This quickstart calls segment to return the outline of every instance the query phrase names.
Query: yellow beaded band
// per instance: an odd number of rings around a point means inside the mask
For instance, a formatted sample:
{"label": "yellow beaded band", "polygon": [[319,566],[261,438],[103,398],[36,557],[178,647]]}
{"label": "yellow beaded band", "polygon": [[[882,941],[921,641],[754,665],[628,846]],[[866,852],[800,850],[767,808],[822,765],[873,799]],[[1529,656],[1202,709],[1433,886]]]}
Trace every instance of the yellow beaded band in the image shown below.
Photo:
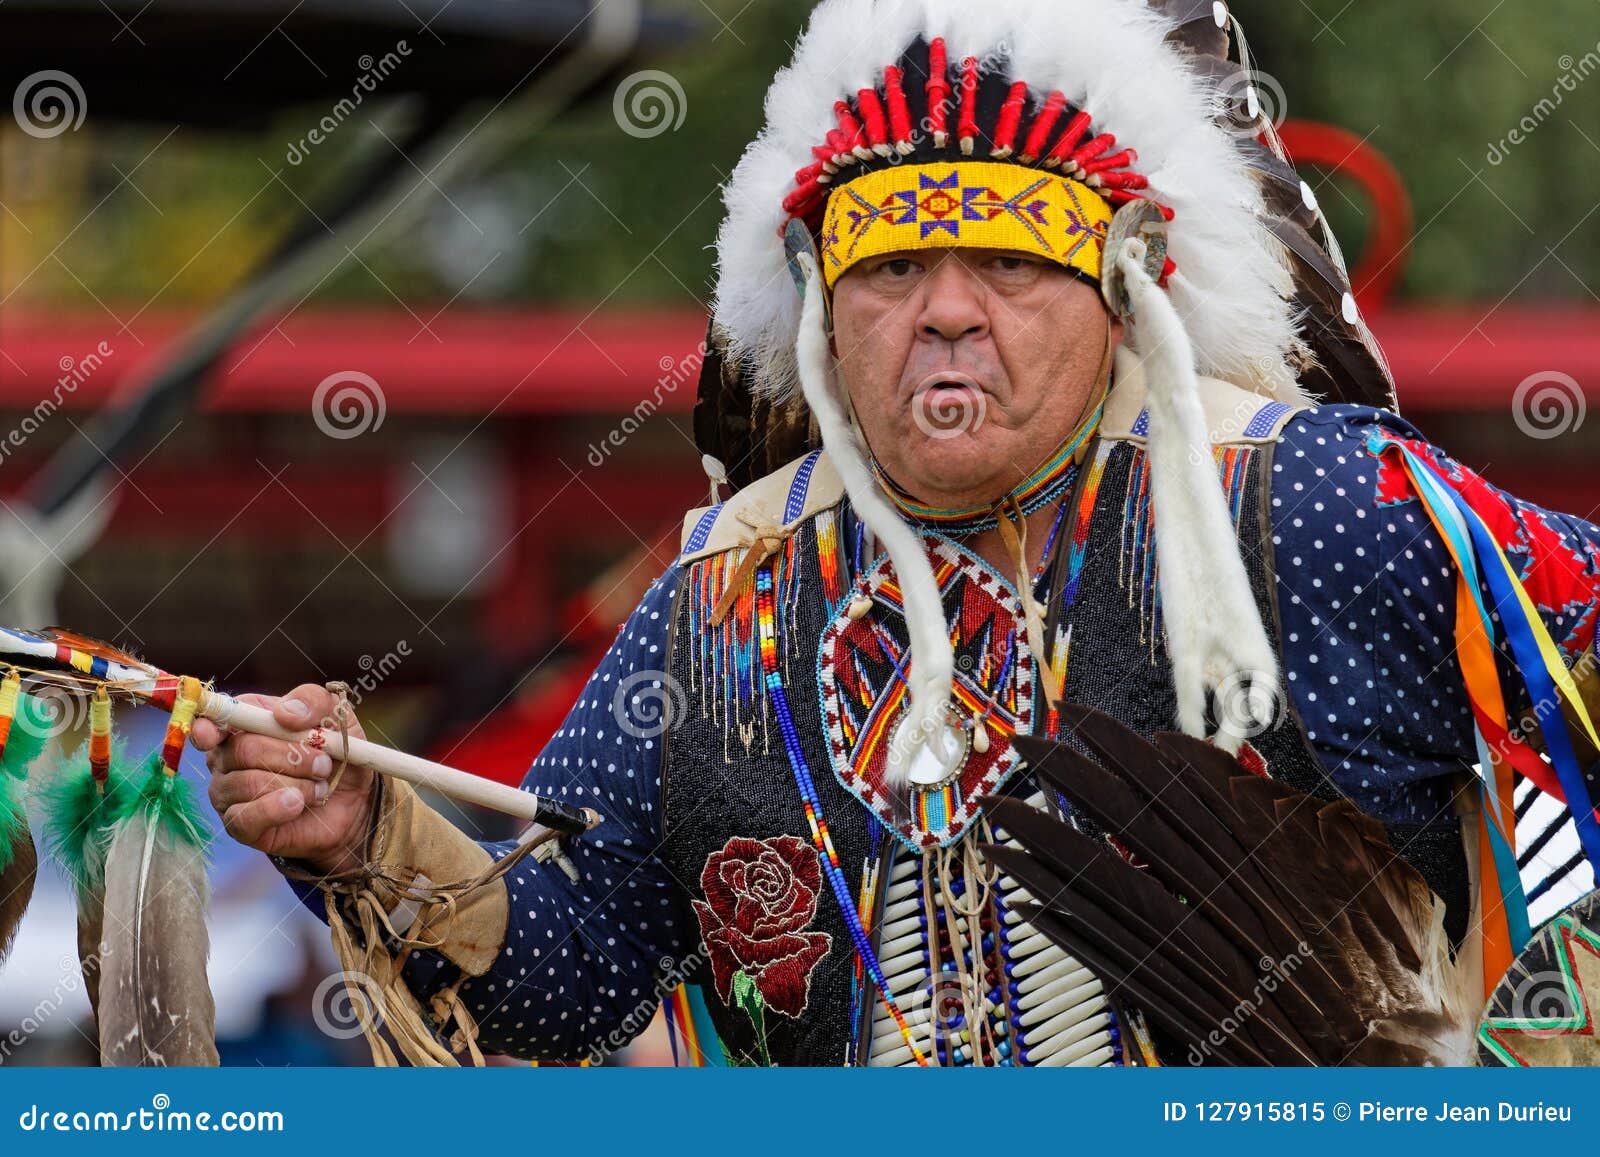
{"label": "yellow beaded band", "polygon": [[1099,279],[1104,241],[1113,211],[1105,199],[1086,184],[1058,174],[1018,165],[974,161],[893,167],[864,175],[831,192],[822,231],[821,249],[828,288],[857,262],[886,253],[964,247],[1012,250],[1035,254]]}

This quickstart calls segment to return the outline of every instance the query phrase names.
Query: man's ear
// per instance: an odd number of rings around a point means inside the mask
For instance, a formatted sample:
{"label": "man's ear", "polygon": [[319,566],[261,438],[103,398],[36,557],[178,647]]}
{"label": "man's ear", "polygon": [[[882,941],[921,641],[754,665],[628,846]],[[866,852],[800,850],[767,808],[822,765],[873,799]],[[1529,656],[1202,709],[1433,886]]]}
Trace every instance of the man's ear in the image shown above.
{"label": "man's ear", "polygon": [[1110,339],[1113,350],[1120,346],[1124,340],[1126,329],[1125,324],[1122,320],[1113,318],[1110,329]]}

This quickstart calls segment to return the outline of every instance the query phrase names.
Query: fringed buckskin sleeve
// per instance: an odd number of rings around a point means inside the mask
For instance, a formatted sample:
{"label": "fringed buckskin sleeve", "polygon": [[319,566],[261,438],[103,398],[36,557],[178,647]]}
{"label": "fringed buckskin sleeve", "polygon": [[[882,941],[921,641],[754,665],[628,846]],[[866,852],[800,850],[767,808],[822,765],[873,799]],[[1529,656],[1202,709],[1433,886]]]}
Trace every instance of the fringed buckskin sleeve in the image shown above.
{"label": "fringed buckskin sleeve", "polygon": [[[480,1052],[556,1061],[603,1057],[628,1042],[649,1023],[663,992],[674,986],[685,950],[682,891],[657,854],[663,840],[659,803],[664,733],[674,716],[650,722],[650,698],[663,692],[673,606],[681,573],[675,566],[651,588],[581,692],[566,719],[530,767],[523,788],[602,815],[598,828],[562,845],[579,879],[531,856],[515,859],[516,841],[474,842],[403,783],[385,781],[378,799],[366,859],[373,872],[364,920],[339,919],[359,952],[375,941],[383,951],[355,969],[389,991],[403,1021],[412,1010],[475,1023]],[[468,897],[458,897],[454,911],[425,910],[401,883],[419,872],[432,890],[479,877],[488,869],[502,873]],[[306,907],[327,920],[322,888],[284,868]],[[432,1052],[432,1063],[452,1063]]]}

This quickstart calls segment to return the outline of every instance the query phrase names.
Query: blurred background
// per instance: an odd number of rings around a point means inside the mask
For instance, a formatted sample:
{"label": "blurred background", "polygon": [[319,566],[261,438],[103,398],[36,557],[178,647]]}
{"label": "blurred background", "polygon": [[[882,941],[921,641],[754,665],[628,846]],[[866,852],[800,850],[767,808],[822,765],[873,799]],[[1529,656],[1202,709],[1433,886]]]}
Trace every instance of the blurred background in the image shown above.
{"label": "blurred background", "polygon": [[[0,9],[8,111],[0,130],[0,621],[24,627],[59,621],[230,689],[280,692],[305,681],[350,681],[371,736],[510,783],[518,780],[642,590],[675,554],[681,515],[708,491],[690,429],[723,181],[761,122],[761,94],[804,21],[802,0],[8,0]],[[1362,302],[1395,370],[1403,414],[1462,459],[1524,497],[1592,518],[1600,505],[1599,424],[1584,421],[1600,383],[1600,16],[1595,0],[1235,0],[1259,69],[1258,94],[1341,235]],[[342,1009],[328,940],[263,858],[219,841],[214,862],[213,970],[225,1064],[367,1063],[367,1049]],[[47,867],[1,985],[0,1063],[85,1063],[94,1057],[73,949],[73,904],[61,880]],[[666,1044],[655,1030],[616,1062],[661,1063]],[[163,720],[128,718],[123,732],[156,740]],[[501,836],[498,820],[451,810],[463,826]]]}

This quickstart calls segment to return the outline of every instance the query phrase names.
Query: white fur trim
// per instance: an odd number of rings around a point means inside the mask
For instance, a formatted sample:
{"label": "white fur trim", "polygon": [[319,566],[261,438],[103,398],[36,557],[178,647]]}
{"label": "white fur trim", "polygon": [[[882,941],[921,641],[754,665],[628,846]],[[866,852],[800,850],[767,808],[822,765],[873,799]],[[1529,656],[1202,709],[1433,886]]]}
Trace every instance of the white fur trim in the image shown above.
{"label": "white fur trim", "polygon": [[792,396],[798,385],[794,349],[802,307],[784,263],[782,201],[834,122],[833,103],[881,82],[883,67],[894,62],[919,35],[946,37],[952,63],[966,56],[991,57],[1010,46],[1012,75],[1029,83],[1038,97],[1056,87],[1093,115],[1096,131],[1115,133],[1120,147],[1136,148],[1153,198],[1175,210],[1169,250],[1179,270],[1168,292],[1190,335],[1199,372],[1243,384],[1287,402],[1304,403],[1293,368],[1306,356],[1291,301],[1292,282],[1282,248],[1257,219],[1262,197],[1229,134],[1212,121],[1213,97],[1179,50],[1165,43],[1166,20],[1140,0],[824,0],[815,10],[790,66],[779,72],[766,98],[766,127],[747,151],[725,190],[726,217],[719,235],[715,317],[732,341],[732,354],[768,395]]}
{"label": "white fur trim", "polygon": [[885,550],[899,580],[910,646],[907,680],[911,701],[905,734],[911,741],[897,739],[890,749],[886,783],[891,788],[905,787],[917,748],[938,738],[952,692],[954,661],[942,600],[921,536],[908,526],[880,488],[867,463],[867,455],[844,409],[826,329],[826,307],[821,274],[809,256],[800,258],[805,271],[807,287],[795,356],[804,397],[818,424],[824,444],[858,516]]}
{"label": "white fur trim", "polygon": [[1165,295],[1141,268],[1143,242],[1130,238],[1115,259],[1133,305],[1135,341],[1144,366],[1151,433],[1147,447],[1162,610],[1176,691],[1179,727],[1188,734],[1204,738],[1206,707],[1216,691],[1217,745],[1233,752],[1244,738],[1273,726],[1279,685],[1276,656],[1263,625],[1242,560],[1215,463],[1194,367],[1194,353],[1180,318]]}

